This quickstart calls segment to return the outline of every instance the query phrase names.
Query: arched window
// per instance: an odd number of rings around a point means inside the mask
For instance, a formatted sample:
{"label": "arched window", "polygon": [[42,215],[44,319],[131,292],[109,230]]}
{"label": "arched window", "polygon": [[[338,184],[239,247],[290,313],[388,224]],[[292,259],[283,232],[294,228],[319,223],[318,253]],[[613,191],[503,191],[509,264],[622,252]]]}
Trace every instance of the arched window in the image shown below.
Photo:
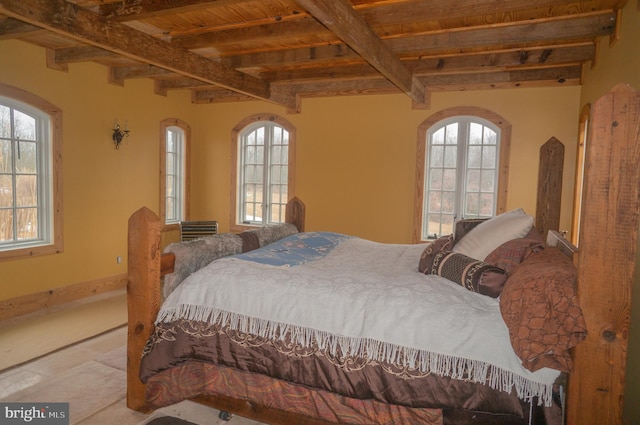
{"label": "arched window", "polygon": [[295,129],[285,119],[272,115],[255,115],[241,122],[233,131],[235,162],[237,168],[234,174],[236,178],[234,196],[232,203],[235,207],[232,220],[232,226],[256,226],[284,222],[286,202],[294,195],[293,187],[295,148]]}
{"label": "arched window", "polygon": [[505,128],[507,138],[510,134],[509,127],[504,125],[504,121],[491,112],[477,108],[456,108],[451,110],[440,112],[423,123],[420,128],[418,169],[419,203],[417,217],[416,240],[421,241],[435,238],[453,232],[455,221],[462,218],[478,218],[491,217],[504,210],[504,186],[506,186],[506,162],[508,157],[505,152],[508,148],[509,143],[505,143]]}
{"label": "arched window", "polygon": [[182,221],[189,220],[189,170],[190,127],[184,122],[178,119],[168,119],[161,122],[161,144],[160,148],[161,168],[161,187],[160,200],[161,222],[165,225],[177,225]]}
{"label": "arched window", "polygon": [[61,252],[63,244],[62,237],[62,225],[61,138],[61,112],[52,105],[40,98],[22,90],[0,84],[0,259],[13,259],[18,257]]}

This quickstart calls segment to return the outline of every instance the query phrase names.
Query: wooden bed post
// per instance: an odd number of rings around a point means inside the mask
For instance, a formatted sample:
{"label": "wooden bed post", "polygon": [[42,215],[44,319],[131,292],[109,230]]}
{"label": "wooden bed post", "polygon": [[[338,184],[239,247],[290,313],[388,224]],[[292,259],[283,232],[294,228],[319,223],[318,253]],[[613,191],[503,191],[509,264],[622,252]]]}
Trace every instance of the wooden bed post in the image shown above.
{"label": "wooden bed post", "polygon": [[289,200],[286,206],[285,217],[285,222],[295,224],[299,232],[305,232],[305,213],[306,208],[304,203],[297,197],[294,197],[290,200]]}
{"label": "wooden bed post", "polygon": [[629,324],[630,320],[631,294],[635,268],[640,208],[640,93],[629,86],[621,84],[615,87],[593,105],[586,150],[585,173],[579,241],[578,294],[588,328],[587,339],[576,347],[574,371],[569,377],[567,409],[567,423],[571,425],[596,424],[618,425],[622,423]]}
{"label": "wooden bed post", "polygon": [[539,233],[545,238],[549,230],[559,230],[560,218],[560,211],[564,162],[564,145],[556,138],[552,136],[540,149],[540,158],[538,176],[538,184],[537,201],[535,217],[535,226]]}
{"label": "wooden bed post", "polygon": [[159,288],[161,259],[160,246],[160,222],[156,214],[144,206],[130,217],[128,225],[128,325],[127,368],[127,408],[143,412],[148,412],[152,410],[145,401],[145,386],[141,381],[139,377],[141,353],[153,329],[153,324],[159,310],[160,302],[160,286]]}

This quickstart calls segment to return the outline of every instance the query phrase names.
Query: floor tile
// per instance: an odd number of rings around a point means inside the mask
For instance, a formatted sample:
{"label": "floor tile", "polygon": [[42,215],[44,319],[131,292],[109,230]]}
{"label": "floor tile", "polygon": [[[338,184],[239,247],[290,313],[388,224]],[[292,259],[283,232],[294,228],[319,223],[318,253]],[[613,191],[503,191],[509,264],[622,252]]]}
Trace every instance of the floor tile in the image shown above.
{"label": "floor tile", "polygon": [[0,371],[23,363],[87,339],[99,334],[125,325],[127,321],[126,293],[117,290],[116,295],[104,296],[94,302],[79,302],[71,303],[67,309],[58,308],[45,315],[39,313],[0,322]]}
{"label": "floor tile", "polygon": [[125,345],[127,342],[127,326],[122,326],[117,328],[96,336],[80,343],[83,347],[96,351],[94,352],[104,353]]}
{"label": "floor tile", "polygon": [[125,398],[122,399],[111,405],[101,410],[81,421],[76,424],[78,425],[136,425],[146,420],[149,415],[132,410],[127,408]]}
{"label": "floor tile", "polygon": [[22,365],[22,368],[41,375],[52,377],[92,360],[96,357],[97,353],[93,350],[88,349],[80,346],[71,346],[66,349],[57,351]]}
{"label": "floor tile", "polygon": [[2,399],[39,383],[47,377],[23,368],[16,368],[0,373],[0,399]]}
{"label": "floor tile", "polygon": [[10,395],[2,400],[9,402],[69,402],[70,423],[75,424],[125,397],[126,391],[126,373],[94,361],[90,361],[51,378],[44,380],[39,384]]}

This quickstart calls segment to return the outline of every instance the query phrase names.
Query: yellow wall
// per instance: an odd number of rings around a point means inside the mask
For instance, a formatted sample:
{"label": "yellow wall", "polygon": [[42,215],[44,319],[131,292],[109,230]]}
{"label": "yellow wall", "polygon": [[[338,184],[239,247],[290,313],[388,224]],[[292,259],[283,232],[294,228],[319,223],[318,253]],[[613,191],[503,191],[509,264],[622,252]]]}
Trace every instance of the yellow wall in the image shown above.
{"label": "yellow wall", "polygon": [[[55,105],[63,111],[63,152],[64,252],[60,254],[0,262],[0,300],[126,273],[126,228],[129,215],[143,204],[158,211],[159,121],[164,118],[175,117],[192,123],[195,109],[191,104],[189,92],[173,92],[167,97],[153,95],[153,85],[149,80],[127,81],[124,87],[107,83],[107,67],[95,64],[71,64],[68,72],[53,71],[45,66],[45,50],[19,41],[0,41],[0,82],[29,91]],[[116,118],[122,122],[127,121],[132,134],[123,144],[120,150],[114,150],[110,132]],[[116,256],[122,256],[122,264],[117,264]]]}
{"label": "yellow wall", "polygon": [[[604,39],[599,43],[597,65],[593,68],[585,66],[584,83],[581,95],[581,105],[592,103],[617,84],[626,82],[640,91],[640,18],[639,3],[634,1],[628,1],[623,10],[620,35],[616,43],[611,46],[608,39]],[[640,392],[640,271],[637,267],[640,262],[637,257],[634,289],[632,294],[631,322],[629,333],[629,339],[624,407],[624,424],[631,425],[640,423],[640,406],[637,402],[637,396]],[[637,251],[640,255],[640,244]]]}
{"label": "yellow wall", "polygon": [[[479,106],[493,110],[511,123],[513,128],[508,208],[522,207],[534,214],[535,208],[539,147],[554,135],[566,144],[562,228],[570,228],[570,221],[580,87],[561,88],[439,93],[432,94],[431,110],[412,110],[410,100],[404,95],[364,96],[332,98],[303,99],[302,114],[285,116],[297,128],[297,150],[296,193],[307,204],[307,225],[309,230],[327,230],[348,233],[383,242],[411,242],[414,198],[417,127],[430,115],[442,109],[463,105]],[[266,112],[282,114],[282,108],[259,102],[201,105],[197,109],[198,132],[203,138],[194,159],[194,197],[192,214],[207,215],[220,221],[220,228],[225,231],[229,227],[230,166],[230,130],[247,115]]]}
{"label": "yellow wall", "polygon": [[[479,106],[490,109],[507,119],[513,127],[510,184],[508,208],[522,207],[534,213],[539,147],[553,135],[567,145],[562,227],[569,228],[574,155],[580,87],[441,93],[433,93],[430,110],[412,110],[410,100],[404,95],[303,99],[302,114],[288,115],[282,107],[264,102],[192,105],[188,91],[171,92],[167,98],[153,94],[153,83],[147,80],[127,81],[124,87],[107,84],[107,68],[96,64],[72,64],[68,73],[46,69],[44,50],[18,41],[0,41],[0,81],[33,92],[63,110],[63,156],[65,248],[64,254],[0,262],[0,300],[126,273],[126,226],[129,215],[142,205],[158,210],[159,121],[171,117],[179,118],[192,125],[192,219],[213,218],[219,220],[222,232],[229,228],[231,129],[244,118],[255,113],[269,112],[282,115],[297,128],[297,194],[307,203],[308,229],[339,231],[384,242],[411,242],[413,216],[417,127],[430,115],[441,109],[463,105]],[[109,137],[114,118],[128,122],[132,134],[119,151],[115,151]],[[123,264],[116,264],[116,256],[123,256]]]}

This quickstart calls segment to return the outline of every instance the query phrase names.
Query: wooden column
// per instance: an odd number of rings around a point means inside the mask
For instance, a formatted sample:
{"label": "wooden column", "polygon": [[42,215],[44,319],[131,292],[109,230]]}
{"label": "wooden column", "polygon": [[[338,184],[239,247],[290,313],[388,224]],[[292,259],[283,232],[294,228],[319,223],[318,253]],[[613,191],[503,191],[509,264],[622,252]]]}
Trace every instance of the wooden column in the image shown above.
{"label": "wooden column", "polygon": [[617,425],[622,423],[622,415],[632,286],[635,266],[640,206],[640,93],[627,85],[618,85],[593,105],[587,145],[579,246],[578,283],[578,294],[588,328],[588,338],[576,347],[574,371],[568,380],[567,423],[571,425],[598,424]]}
{"label": "wooden column", "polygon": [[306,208],[304,203],[297,197],[293,197],[292,199],[287,202],[285,213],[285,221],[288,223],[294,224],[297,228],[299,232],[305,232],[305,222]]}
{"label": "wooden column", "polygon": [[151,333],[160,305],[160,270],[161,266],[160,243],[160,222],[156,214],[145,207],[135,212],[130,218],[128,224],[128,282],[127,287],[128,297],[128,335],[127,358],[127,407],[143,412],[148,412],[152,410],[146,402],[144,397],[145,387],[139,377],[141,355],[145,344]]}
{"label": "wooden column", "polygon": [[560,218],[560,211],[564,162],[564,145],[556,138],[552,136],[540,149],[540,158],[539,162],[537,203],[535,217],[536,221],[535,226],[539,233],[545,238],[549,230],[559,230]]}

